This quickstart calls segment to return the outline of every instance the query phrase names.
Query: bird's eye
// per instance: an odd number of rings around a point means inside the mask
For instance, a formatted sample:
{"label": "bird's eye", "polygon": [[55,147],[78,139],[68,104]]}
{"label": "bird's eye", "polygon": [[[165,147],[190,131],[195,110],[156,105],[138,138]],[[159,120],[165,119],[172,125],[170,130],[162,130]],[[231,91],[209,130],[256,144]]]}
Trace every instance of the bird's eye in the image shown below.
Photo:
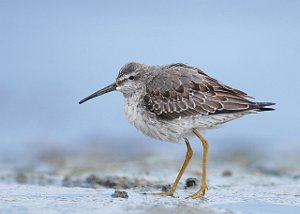
{"label": "bird's eye", "polygon": [[133,76],[129,76],[129,80],[132,80],[136,77]]}

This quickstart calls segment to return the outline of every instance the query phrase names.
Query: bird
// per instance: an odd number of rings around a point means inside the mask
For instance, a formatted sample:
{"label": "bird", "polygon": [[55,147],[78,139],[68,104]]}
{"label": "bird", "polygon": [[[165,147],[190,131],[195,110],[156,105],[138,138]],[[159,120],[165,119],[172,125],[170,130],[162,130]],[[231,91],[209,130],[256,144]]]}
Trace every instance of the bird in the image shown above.
{"label": "bird", "polygon": [[115,81],[111,84],[83,99],[78,103],[81,104],[91,99],[113,91],[119,91],[123,94],[125,102],[125,112],[129,121],[139,130],[146,135],[158,140],[175,143],[185,142],[187,150],[184,162],[174,182],[169,191],[153,194],[165,196],[173,196],[180,180],[193,155],[193,150],[189,142],[192,137],[198,137],[202,144],[203,149],[202,160],[202,169],[201,188],[196,192],[188,197],[195,199],[204,196],[208,189],[207,181],[208,141],[203,137],[201,133],[210,129],[216,128],[227,122],[241,117],[245,115],[261,112],[275,110],[269,106],[276,105],[272,102],[254,102],[252,97],[242,91],[226,85],[211,77],[198,68],[183,63],[179,63],[162,65],[148,65],[135,62],[131,62],[126,64],[121,68]]}

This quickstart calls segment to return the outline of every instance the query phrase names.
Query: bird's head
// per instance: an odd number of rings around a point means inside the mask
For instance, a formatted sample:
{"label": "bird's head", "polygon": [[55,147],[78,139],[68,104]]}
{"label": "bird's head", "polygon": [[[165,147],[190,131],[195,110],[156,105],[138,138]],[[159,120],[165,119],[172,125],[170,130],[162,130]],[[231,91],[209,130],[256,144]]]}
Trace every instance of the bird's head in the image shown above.
{"label": "bird's head", "polygon": [[81,100],[79,103],[80,104],[86,101],[102,95],[115,90],[122,92],[125,97],[129,97],[131,96],[136,92],[143,89],[145,86],[145,81],[147,70],[147,66],[139,63],[132,62],[127,64],[122,67],[117,78],[116,77],[116,81],[109,85],[101,89],[87,97]]}

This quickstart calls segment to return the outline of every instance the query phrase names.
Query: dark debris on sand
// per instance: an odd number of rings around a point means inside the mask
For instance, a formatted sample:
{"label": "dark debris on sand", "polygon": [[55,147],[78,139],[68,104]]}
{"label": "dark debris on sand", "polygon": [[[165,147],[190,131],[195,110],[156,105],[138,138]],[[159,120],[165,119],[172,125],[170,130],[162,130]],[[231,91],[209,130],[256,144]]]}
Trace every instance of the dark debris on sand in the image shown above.
{"label": "dark debris on sand", "polygon": [[115,191],[111,196],[113,198],[128,198],[128,193],[126,191],[122,191],[116,190]]}
{"label": "dark debris on sand", "polygon": [[100,176],[93,174],[91,174],[84,179],[80,178],[74,178],[66,176],[63,180],[62,185],[66,187],[77,187],[96,188],[102,186],[107,188],[120,189],[129,189],[139,187],[144,187],[151,186],[155,188],[161,187],[159,182],[152,182],[145,179],[127,177],[125,176]]}
{"label": "dark debris on sand", "polygon": [[188,178],[187,180],[186,178],[185,184],[185,188],[189,188],[197,186],[199,184],[199,180],[196,178]]}
{"label": "dark debris on sand", "polygon": [[135,178],[131,178],[124,176],[97,176],[92,174],[86,178],[86,183],[92,187],[97,187],[97,185],[100,185],[108,188],[123,189],[129,189],[138,187],[153,186],[153,182],[148,181],[144,179]]}
{"label": "dark debris on sand", "polygon": [[171,189],[171,185],[169,184],[165,185],[164,184],[161,188],[163,193],[164,192],[169,192]]}
{"label": "dark debris on sand", "polygon": [[233,175],[232,171],[228,170],[224,170],[222,173],[222,176],[225,177],[231,177]]}

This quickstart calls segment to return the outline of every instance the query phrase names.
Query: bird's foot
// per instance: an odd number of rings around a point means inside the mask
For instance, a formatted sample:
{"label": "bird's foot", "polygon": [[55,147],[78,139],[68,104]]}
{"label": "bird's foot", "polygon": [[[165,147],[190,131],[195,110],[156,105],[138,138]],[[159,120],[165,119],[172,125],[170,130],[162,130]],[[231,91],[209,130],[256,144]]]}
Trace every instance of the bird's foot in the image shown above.
{"label": "bird's foot", "polygon": [[187,198],[197,199],[195,198],[203,197],[208,189],[208,187],[206,183],[204,183],[201,187],[199,191],[198,191],[192,195],[191,195]]}

